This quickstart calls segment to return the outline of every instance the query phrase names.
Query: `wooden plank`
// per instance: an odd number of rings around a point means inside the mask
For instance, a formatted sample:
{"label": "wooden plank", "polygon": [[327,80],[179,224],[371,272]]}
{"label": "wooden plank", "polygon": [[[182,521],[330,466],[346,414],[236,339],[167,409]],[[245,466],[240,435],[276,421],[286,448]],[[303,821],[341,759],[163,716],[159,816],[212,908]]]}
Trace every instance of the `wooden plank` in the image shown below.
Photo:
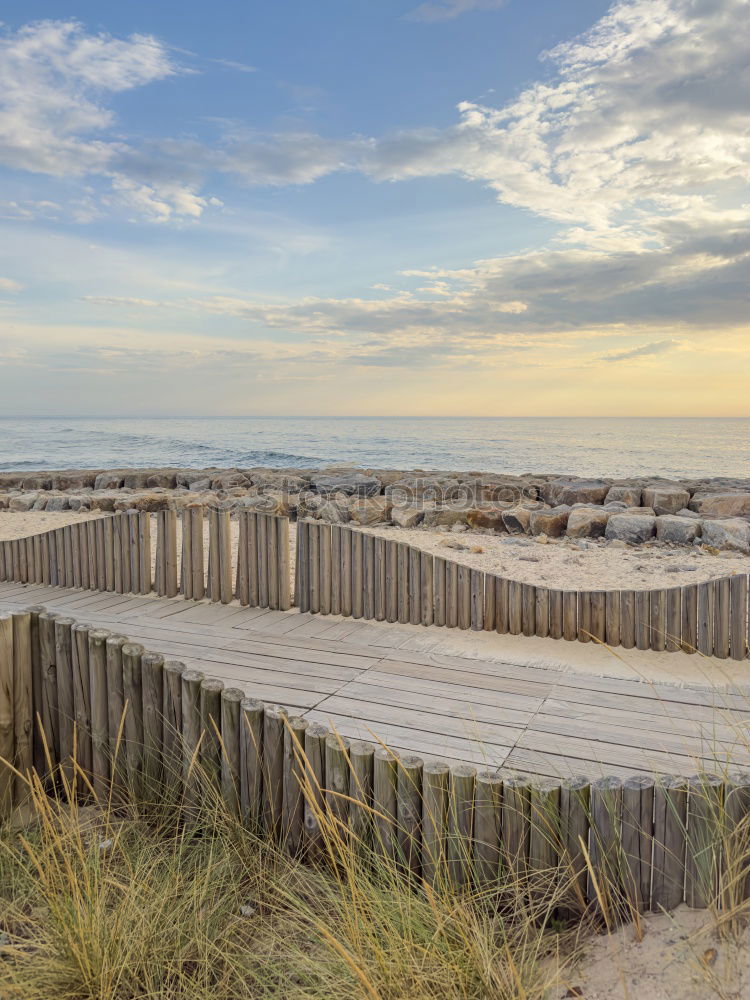
{"label": "wooden plank", "polygon": [[681,620],[680,649],[684,652],[690,654],[697,652],[698,646],[698,619],[697,615],[698,597],[698,587],[694,584],[681,587]]}
{"label": "wooden plank", "polygon": [[578,641],[586,643],[591,641],[592,619],[591,592],[587,591],[579,591],[577,595],[577,599]]}
{"label": "wooden plank", "polygon": [[672,652],[679,651],[680,647],[681,625],[682,609],[681,604],[681,587],[671,587],[666,592],[666,631],[667,633],[665,647],[667,651]]}
{"label": "wooden plank", "polygon": [[561,867],[568,880],[565,902],[561,908],[563,919],[571,919],[582,916],[586,909],[587,883],[588,868],[586,854],[589,841],[590,793],[589,778],[576,776],[562,782],[560,792],[560,829]]}
{"label": "wooden plank", "polygon": [[737,574],[731,578],[730,585],[731,620],[730,637],[730,654],[733,659],[741,660],[747,657],[748,648],[748,574]]}
{"label": "wooden plank", "polygon": [[654,793],[655,786],[654,777],[647,775],[627,777],[623,782],[622,795],[622,817],[621,838],[624,861],[624,884],[625,897],[632,913],[642,912],[649,907],[651,894]]}
{"label": "wooden plank", "polygon": [[441,627],[446,625],[446,560],[436,555],[433,560],[433,625]]}
{"label": "wooden plank", "polygon": [[565,641],[575,641],[578,637],[578,595],[576,591],[564,591],[562,595],[563,613],[562,636]]}
{"label": "wooden plank", "polygon": [[409,574],[410,548],[406,543],[399,542],[397,546],[397,560],[398,616],[397,620],[401,623],[409,623],[410,618],[409,595]]}
{"label": "wooden plank", "polygon": [[[719,875],[721,862],[723,782],[717,775],[701,774],[691,777],[688,781],[686,852],[685,901],[688,906],[694,908],[706,908],[716,903],[719,886]],[[700,602],[700,588],[699,584],[699,606]]]}
{"label": "wooden plank", "polygon": [[374,583],[375,587],[374,602],[374,616],[376,621],[384,621],[386,617],[387,595],[386,566],[386,539],[378,536],[374,538]]}
{"label": "wooden plank", "polygon": [[662,909],[670,911],[682,902],[685,867],[687,786],[686,779],[665,775],[657,778],[654,790],[653,846],[652,861],[653,875],[651,891],[650,908],[658,913]]}
{"label": "wooden plank", "polygon": [[421,573],[421,555],[420,550],[412,546],[408,546],[409,556],[409,622],[415,626],[421,623],[422,586]]}
{"label": "wooden plank", "polygon": [[731,583],[729,577],[714,581],[715,592],[714,615],[714,648],[713,655],[721,659],[729,658],[730,648],[731,608]]}
{"label": "wooden plank", "polygon": [[523,625],[523,584],[515,580],[508,580],[508,630],[510,634],[517,635],[522,633]]}
{"label": "wooden plank", "polygon": [[485,574],[479,570],[472,569],[470,572],[470,621],[471,629],[475,631],[484,631],[484,612],[485,602],[484,598],[485,582]]}
{"label": "wooden plank", "polygon": [[363,535],[362,543],[363,547],[363,617],[370,620],[375,618],[375,537],[369,533]]}
{"label": "wooden plank", "polygon": [[544,587],[535,587],[535,634],[540,637],[548,637],[550,628],[550,591]]}
{"label": "wooden plank", "polygon": [[330,612],[333,616],[341,614],[341,574],[340,570],[341,564],[341,526],[338,524],[332,524],[330,529],[331,535],[331,589]]}
{"label": "wooden plank", "polygon": [[658,589],[650,592],[649,597],[650,619],[650,648],[656,651],[664,651],[666,647],[667,623],[666,590]]}
{"label": "wooden plank", "polygon": [[521,585],[521,600],[522,608],[521,619],[522,625],[521,629],[523,634],[528,637],[536,634],[536,586],[525,583]]}
{"label": "wooden plank", "polygon": [[651,608],[650,595],[648,591],[637,591],[635,594],[635,641],[636,647],[640,650],[645,650],[651,648]]}
{"label": "wooden plank", "polygon": [[713,581],[697,584],[697,649],[703,656],[712,656],[714,649],[714,623],[715,589]]}
{"label": "wooden plank", "polygon": [[352,530],[351,539],[351,567],[352,618],[359,619],[364,616],[364,588],[365,584],[364,569],[364,545],[362,531]]}
{"label": "wooden plank", "polygon": [[309,598],[309,610],[312,615],[320,612],[320,527],[317,522],[309,521],[308,526],[309,537],[308,554],[309,578],[308,582]]}
{"label": "wooden plank", "polygon": [[353,534],[352,529],[342,526],[341,533],[341,614],[348,617],[352,615],[353,607],[352,578],[352,540]]}
{"label": "wooden plank", "polygon": [[499,577],[495,577],[495,631],[500,634],[506,634],[509,630],[509,580]]}
{"label": "wooden plank", "polygon": [[[269,580],[268,538],[269,518],[265,513],[256,513],[257,537],[258,585],[258,607],[270,607]],[[311,533],[311,554],[313,537],[315,542],[315,550],[316,562],[319,555],[319,533]],[[319,611],[319,565],[316,576],[316,611]],[[319,524],[314,526],[319,529]]]}
{"label": "wooden plank", "polygon": [[[266,515],[267,574],[268,578],[268,606],[273,609],[278,609],[280,605],[279,598],[279,559],[277,518],[273,515]],[[330,526],[325,534],[328,556],[328,578],[330,581]],[[327,606],[330,607],[330,582],[328,582],[325,589]],[[227,549],[226,558],[231,559],[231,549]]]}
{"label": "wooden plank", "polygon": [[320,569],[319,573],[320,585],[320,614],[327,615],[331,613],[332,564],[331,539],[331,525],[322,521],[319,526],[319,549]]}
{"label": "wooden plank", "polygon": [[605,601],[605,640],[607,645],[612,647],[620,645],[621,639],[621,607],[622,599],[620,590],[610,590],[606,592]]}

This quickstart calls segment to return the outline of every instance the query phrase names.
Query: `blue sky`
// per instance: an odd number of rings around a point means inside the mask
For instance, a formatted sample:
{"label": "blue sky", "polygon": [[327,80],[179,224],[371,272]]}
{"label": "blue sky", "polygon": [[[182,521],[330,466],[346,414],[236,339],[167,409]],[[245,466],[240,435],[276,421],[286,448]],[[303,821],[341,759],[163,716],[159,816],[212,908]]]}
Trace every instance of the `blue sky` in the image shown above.
{"label": "blue sky", "polygon": [[5,413],[272,413],[663,414],[750,415],[747,272],[750,248],[748,0],[575,0],[455,0],[295,3],[32,3],[5,3],[0,42],[0,406]]}

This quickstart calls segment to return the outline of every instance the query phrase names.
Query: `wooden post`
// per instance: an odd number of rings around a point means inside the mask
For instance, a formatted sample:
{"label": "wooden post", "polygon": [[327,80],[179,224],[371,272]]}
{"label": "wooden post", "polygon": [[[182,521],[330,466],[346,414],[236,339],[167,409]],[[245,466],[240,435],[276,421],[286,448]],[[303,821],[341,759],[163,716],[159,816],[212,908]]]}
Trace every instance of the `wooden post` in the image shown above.
{"label": "wooden post", "polygon": [[448,873],[451,884],[457,889],[463,889],[470,884],[472,872],[472,850],[476,769],[468,765],[457,765],[451,769],[449,783],[449,804],[447,849]]}
{"label": "wooden post", "polygon": [[681,587],[682,595],[681,634],[680,647],[682,651],[691,654],[696,652],[698,648],[698,615],[697,611],[698,601],[698,586],[694,584]]}
{"label": "wooden post", "polygon": [[[67,526],[68,534],[70,541],[70,545],[72,572],[72,586],[76,589],[81,589],[81,562],[80,539],[79,526],[77,522]],[[21,545],[21,580],[26,583],[26,572],[25,545]]]}
{"label": "wooden post", "polygon": [[649,599],[650,603],[650,648],[656,651],[664,651],[666,647],[667,623],[666,590],[659,589],[650,591]]}
{"label": "wooden post", "polygon": [[707,908],[717,900],[721,859],[723,782],[717,775],[702,774],[688,778],[686,861],[685,901],[688,906],[694,908]]}
{"label": "wooden post", "polygon": [[636,648],[640,650],[646,650],[651,648],[651,604],[649,591],[635,591],[635,640]]}
{"label": "wooden post", "polygon": [[263,742],[263,828],[267,835],[277,839],[280,831],[283,799],[284,755],[284,738],[287,714],[286,709],[276,705],[266,705],[264,711]]}
{"label": "wooden post", "polygon": [[587,865],[584,849],[588,849],[589,838],[590,786],[587,778],[576,776],[562,782],[560,794],[560,842],[568,872],[569,896],[565,904],[561,909],[563,918],[568,919],[579,917],[586,910],[587,884]]}
{"label": "wooden post", "polygon": [[393,623],[397,622],[399,617],[398,608],[398,542],[388,539],[386,545],[386,621]]}
{"label": "wooden post", "polygon": [[363,617],[370,620],[375,619],[375,538],[370,533],[363,535]]}
{"label": "wooden post", "polygon": [[115,561],[116,557],[114,528],[115,518],[112,516],[107,516],[101,520],[103,537],[105,586],[107,591],[111,592],[116,590],[115,577]]}
{"label": "wooden post", "polygon": [[510,626],[510,580],[500,577],[495,577],[495,631],[499,634],[508,634]]}
{"label": "wooden post", "polygon": [[535,587],[535,634],[540,637],[546,637],[549,635],[550,623],[550,591],[544,587]]}
{"label": "wooden post", "polygon": [[89,557],[88,544],[88,532],[86,522],[81,522],[76,525],[78,540],[80,559],[80,585],[82,589],[90,589]]}
{"label": "wooden post", "polygon": [[73,693],[74,700],[75,738],[75,757],[79,766],[90,780],[92,771],[92,758],[93,754],[91,724],[91,696],[88,635],[90,626],[78,622],[72,628]]}
{"label": "wooden post", "polygon": [[687,783],[685,779],[671,776],[659,776],[654,787],[653,852],[653,875],[650,908],[655,911],[663,910],[670,911],[682,902],[685,866],[687,804]]}
{"label": "wooden post", "polygon": [[505,781],[504,790],[502,824],[505,864],[516,879],[524,879],[528,871],[528,865],[530,829],[530,782],[528,778],[514,776]]}
{"label": "wooden post", "polygon": [[409,565],[410,560],[409,555],[410,548],[406,543],[400,542],[397,545],[398,589],[398,622],[403,624],[409,623],[410,619],[409,596],[410,596]]}
{"label": "wooden post", "polygon": [[202,732],[202,740],[200,752],[200,761],[204,779],[210,788],[220,789],[221,771],[221,696],[224,687],[223,681],[206,677],[201,683],[200,696],[200,716]]}
{"label": "wooden post", "polygon": [[182,678],[186,670],[185,664],[175,660],[167,660],[164,664],[162,715],[162,746],[164,779],[166,787],[182,789]]}
{"label": "wooden post", "polygon": [[47,610],[42,606],[35,606],[27,609],[30,617],[31,690],[32,705],[31,710],[31,724],[30,737],[32,749],[33,765],[39,776],[44,773],[46,764],[43,746],[43,702],[42,669],[40,627],[40,615]]}
{"label": "wooden post", "polygon": [[422,850],[422,866],[423,878],[429,885],[436,886],[443,885],[445,878],[446,848],[449,802],[449,781],[450,769],[446,763],[439,761],[430,761],[425,763],[423,770]]}
{"label": "wooden post", "polygon": [[474,873],[479,888],[496,884],[499,877],[501,853],[502,789],[503,783],[502,778],[494,771],[482,771],[476,775],[474,814]]}
{"label": "wooden post", "polygon": [[423,773],[423,760],[416,756],[406,756],[400,760],[397,772],[397,840],[399,861],[407,871],[418,877],[421,870],[422,787]]}
{"label": "wooden post", "polygon": [[331,597],[330,610],[331,614],[337,615],[341,614],[341,543],[342,529],[340,524],[332,524],[330,528],[331,536]]}
{"label": "wooden post", "polygon": [[157,512],[157,568],[156,591],[159,596],[174,597],[178,592],[176,511],[168,509]]}
{"label": "wooden post", "polygon": [[746,658],[748,651],[748,633],[749,629],[748,616],[748,574],[737,574],[730,579],[730,587],[731,617],[730,640],[730,654],[733,659],[740,660]]}
{"label": "wooden post", "polygon": [[578,633],[578,641],[586,643],[591,641],[591,631],[592,627],[591,612],[591,593],[587,591],[579,591],[577,597]]}
{"label": "wooden post", "polygon": [[665,648],[669,652],[679,651],[680,647],[681,623],[681,587],[673,587],[666,590],[666,630],[667,634]]}
{"label": "wooden post", "polygon": [[258,596],[259,606],[266,608],[271,607],[271,596],[269,584],[269,535],[270,519],[268,515],[259,512],[257,516],[257,541],[258,563]]}
{"label": "wooden post", "polygon": [[714,619],[714,650],[713,655],[718,658],[724,659],[728,658],[730,650],[731,583],[729,577],[714,581],[715,594]]}
{"label": "wooden post", "polygon": [[309,522],[301,519],[297,521],[296,534],[297,540],[295,566],[295,604],[301,613],[309,612]]}
{"label": "wooden post", "polygon": [[310,724],[308,720],[296,716],[288,719],[284,732],[283,775],[283,790],[281,828],[282,842],[287,853],[293,856],[300,853],[304,840],[304,826],[305,808],[304,787],[305,773],[303,760],[305,731]]}
{"label": "wooden post", "polygon": [[13,690],[14,668],[13,648],[14,644],[12,615],[8,612],[0,612],[0,819],[8,819],[13,809],[15,782],[13,772],[3,762],[13,763],[15,752],[14,719],[14,694]]}
{"label": "wooden post", "polygon": [[275,523],[277,539],[278,577],[278,601],[277,606],[279,610],[288,610],[291,604],[290,557],[289,526],[289,517],[275,517]]}
{"label": "wooden post", "polygon": [[105,526],[107,519],[101,517],[94,521],[97,571],[97,589],[103,592],[109,589],[107,579],[107,552]]}
{"label": "wooden post", "polygon": [[241,815],[241,763],[242,717],[241,705],[245,699],[244,692],[237,688],[225,688],[221,693],[221,737],[222,745],[221,768],[221,790],[222,798],[230,814],[239,819]]}
{"label": "wooden post", "polygon": [[279,568],[277,518],[273,515],[266,515],[266,539],[267,553],[266,557],[268,584],[268,607],[274,610],[279,610]]}
{"label": "wooden post", "polygon": [[590,628],[592,639],[601,643],[606,642],[606,592],[599,590],[590,593]]}
{"label": "wooden post", "polygon": [[257,699],[245,698],[240,705],[240,805],[243,822],[254,831],[259,832],[261,827],[263,804],[263,782],[262,771],[264,704]]}
{"label": "wooden post", "polygon": [[151,533],[151,513],[143,511],[138,513],[138,546],[139,568],[139,593],[148,594],[152,592]]}
{"label": "wooden post", "polygon": [[192,537],[191,514],[187,506],[182,509],[181,524],[181,550],[180,573],[180,591],[186,600],[192,598],[192,546],[191,541]]}
{"label": "wooden post", "polygon": [[125,703],[124,749],[125,765],[129,794],[139,799],[142,791],[142,781],[143,744],[144,740],[143,723],[142,657],[145,651],[143,646],[136,643],[126,642],[122,647],[123,692]]}
{"label": "wooden post", "polygon": [[108,737],[108,699],[106,661],[107,657],[106,644],[109,634],[106,630],[93,629],[88,633],[92,748],[92,782],[97,801],[102,805],[106,802],[110,785],[109,746]]}
{"label": "wooden post", "polygon": [[395,755],[389,750],[383,747],[375,749],[373,771],[373,803],[376,841],[376,847],[384,856],[395,858],[397,854],[397,773],[398,763]]}
{"label": "wooden post", "polygon": [[201,686],[205,678],[202,672],[195,670],[186,670],[182,675],[181,681],[182,701],[182,719],[183,779],[185,806],[194,815],[200,802],[198,771],[202,731],[200,702],[201,698]]}
{"label": "wooden post", "polygon": [[309,613],[316,614],[320,612],[320,527],[318,523],[310,521],[308,525],[309,533],[309,563]]}
{"label": "wooden post", "polygon": [[361,531],[353,530],[351,537],[351,562],[352,568],[351,573],[352,617],[359,619],[363,617],[364,611],[364,567],[363,536]]}
{"label": "wooden post", "polygon": [[163,777],[162,764],[163,742],[164,662],[164,655],[157,653],[145,653],[141,660],[143,712],[143,770],[144,788],[152,802],[156,799],[161,791]]}
{"label": "wooden post", "polygon": [[484,585],[485,575],[482,571],[471,569],[470,574],[470,625],[472,630],[479,631],[484,630],[484,609],[485,605],[484,596]]}
{"label": "wooden post", "polygon": [[248,563],[248,581],[249,603],[252,607],[260,607],[260,565],[258,545],[258,531],[259,515],[255,512],[247,512],[247,541]]}
{"label": "wooden post", "polygon": [[458,588],[458,627],[465,630],[471,628],[471,571],[469,567],[459,564],[457,584]]}
{"label": "wooden post", "polygon": [[[15,746],[14,761],[16,767],[22,776],[29,777],[33,767],[33,735],[34,729],[32,684],[33,686],[33,672],[31,630],[31,615],[29,611],[13,612],[12,620],[13,644],[12,668],[13,672],[12,691],[14,742]],[[23,778],[15,776],[14,804],[18,805],[25,797],[27,787]]]}
{"label": "wooden post", "polygon": [[132,510],[127,514],[128,522],[129,554],[130,560],[130,591],[135,594],[142,592],[141,581],[140,529],[140,511]]}
{"label": "wooden post", "polygon": [[210,602],[220,602],[220,570],[221,554],[219,550],[219,537],[218,512],[215,507],[208,507],[207,512],[208,517],[209,535],[208,580],[207,594]]}
{"label": "wooden post", "polygon": [[352,601],[352,528],[341,528],[341,615],[351,616],[353,606]]}
{"label": "wooden post", "polygon": [[380,621],[386,620],[387,593],[386,568],[386,539],[379,536],[374,538],[374,565],[373,572],[375,588],[374,611],[375,620]]}
{"label": "wooden post", "polygon": [[412,546],[408,546],[409,560],[409,592],[408,596],[409,602],[409,623],[416,625],[421,623],[421,593],[422,589],[421,572],[421,554],[419,550]]}
{"label": "wooden post", "polygon": [[436,555],[433,559],[433,621],[434,625],[442,627],[446,625],[446,560]]}
{"label": "wooden post", "polygon": [[483,626],[485,631],[495,631],[495,617],[496,595],[495,590],[495,579],[492,574],[484,573],[484,588]]}
{"label": "wooden post", "polygon": [[730,772],[726,779],[724,808],[726,828],[724,834],[725,840],[722,873],[722,908],[729,913],[736,912],[750,896],[750,839],[748,835],[748,818],[750,814],[750,775],[746,772]]}
{"label": "wooden post", "polygon": [[350,741],[335,731],[328,733],[325,743],[325,799],[328,815],[336,825],[337,836],[345,836],[348,825],[349,811],[349,790],[351,765],[349,755]]}
{"label": "wooden post", "polygon": [[560,781],[555,779],[538,779],[531,784],[530,795],[529,867],[531,897],[540,906],[548,909],[552,906],[558,890],[558,870],[560,847],[560,808],[561,788]]}
{"label": "wooden post", "polygon": [[521,630],[523,634],[528,637],[535,635],[536,631],[536,586],[527,584],[521,584]]}
{"label": "wooden post", "polygon": [[200,504],[190,504],[187,509],[189,511],[191,527],[190,537],[191,553],[191,596],[193,600],[202,600],[205,595],[204,535],[203,531],[204,523],[204,507]]}
{"label": "wooden post", "polygon": [[305,729],[303,746],[306,768],[306,790],[304,806],[304,820],[305,842],[308,849],[315,856],[320,854],[323,844],[323,834],[320,819],[324,809],[323,791],[325,787],[326,775],[325,769],[326,755],[326,740],[330,732],[326,726],[318,723],[312,723]]}
{"label": "wooden post", "polygon": [[331,526],[327,523],[322,522],[319,526],[319,551],[320,567],[319,571],[320,591],[320,613],[326,615],[331,613],[332,564],[331,541]]}
{"label": "wooden post", "polygon": [[712,656],[714,651],[713,638],[715,590],[713,581],[697,584],[697,630],[698,638],[697,647],[699,652],[705,656]]}
{"label": "wooden post", "polygon": [[74,564],[73,525],[68,525],[63,528],[65,579],[65,587],[70,589],[76,586],[75,582],[77,574]]}
{"label": "wooden post", "polygon": [[[39,615],[39,633],[42,687],[42,723],[45,747],[52,767],[59,763],[60,757],[57,678],[57,672],[55,648],[55,627],[56,613],[45,611]],[[45,770],[44,765],[40,774]]]}
{"label": "wooden post", "polygon": [[650,904],[652,869],[653,820],[655,782],[652,776],[646,775],[628,776],[623,782],[622,795],[622,829],[621,833],[624,868],[625,895],[632,911],[643,912]]}
{"label": "wooden post", "polygon": [[57,618],[54,623],[55,633],[55,650],[59,721],[60,760],[66,780],[69,786],[73,778],[71,763],[73,753],[74,711],[72,651],[72,628],[75,623],[71,618]]}
{"label": "wooden post", "polygon": [[125,757],[125,710],[122,653],[122,649],[127,640],[123,635],[109,635],[105,643],[105,658],[108,719],[107,725],[108,733],[108,757],[110,762],[113,791],[118,798],[123,795],[126,787],[127,771]]}
{"label": "wooden post", "polygon": [[374,759],[374,746],[366,741],[352,740],[349,749],[350,770],[349,777],[349,821],[356,847],[370,843],[373,825],[371,808],[372,809]]}
{"label": "wooden post", "polygon": [[592,871],[589,877],[589,899],[594,900],[598,898],[593,879],[595,879],[604,906],[610,908],[619,907],[623,879],[621,845],[621,832],[623,791],[621,778],[613,776],[608,776],[592,781],[590,795],[591,823],[589,851]]}
{"label": "wooden post", "polygon": [[508,630],[510,634],[517,635],[521,634],[523,629],[523,590],[524,586],[521,582],[514,580],[508,580]]}

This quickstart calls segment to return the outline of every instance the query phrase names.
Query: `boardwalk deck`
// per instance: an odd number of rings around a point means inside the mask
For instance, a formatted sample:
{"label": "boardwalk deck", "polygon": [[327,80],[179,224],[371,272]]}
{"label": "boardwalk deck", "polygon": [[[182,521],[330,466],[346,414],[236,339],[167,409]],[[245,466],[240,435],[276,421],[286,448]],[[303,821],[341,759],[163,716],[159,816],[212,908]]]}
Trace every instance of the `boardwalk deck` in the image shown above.
{"label": "boardwalk deck", "polygon": [[312,720],[335,726],[343,735],[379,740],[398,750],[455,762],[470,762],[512,772],[565,777],[572,774],[691,773],[702,766],[715,767],[717,761],[744,768],[750,766],[750,692],[735,689],[727,693],[704,687],[682,687],[592,676],[503,662],[495,656],[457,655],[443,628],[361,621],[289,611],[272,611],[227,604],[1,583],[0,609],[42,604],[90,624],[116,630],[153,649],[246,690],[251,696],[282,704]]}

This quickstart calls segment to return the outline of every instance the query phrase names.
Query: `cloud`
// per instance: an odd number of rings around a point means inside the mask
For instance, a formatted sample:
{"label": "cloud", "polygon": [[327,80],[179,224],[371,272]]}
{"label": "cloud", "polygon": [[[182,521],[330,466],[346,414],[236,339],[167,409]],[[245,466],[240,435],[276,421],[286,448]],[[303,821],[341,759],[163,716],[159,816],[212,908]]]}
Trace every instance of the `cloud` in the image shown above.
{"label": "cloud", "polygon": [[434,22],[451,20],[467,12],[475,10],[493,10],[504,6],[507,0],[429,0],[421,4],[407,15],[407,19],[426,22]]}
{"label": "cloud", "polygon": [[679,346],[679,342],[671,339],[664,340],[648,343],[630,350],[610,353],[599,358],[599,360],[607,362],[619,362],[644,357],[659,355],[672,350]]}
{"label": "cloud", "polygon": [[13,292],[20,292],[24,287],[18,282],[8,278],[0,277],[0,291]]}

